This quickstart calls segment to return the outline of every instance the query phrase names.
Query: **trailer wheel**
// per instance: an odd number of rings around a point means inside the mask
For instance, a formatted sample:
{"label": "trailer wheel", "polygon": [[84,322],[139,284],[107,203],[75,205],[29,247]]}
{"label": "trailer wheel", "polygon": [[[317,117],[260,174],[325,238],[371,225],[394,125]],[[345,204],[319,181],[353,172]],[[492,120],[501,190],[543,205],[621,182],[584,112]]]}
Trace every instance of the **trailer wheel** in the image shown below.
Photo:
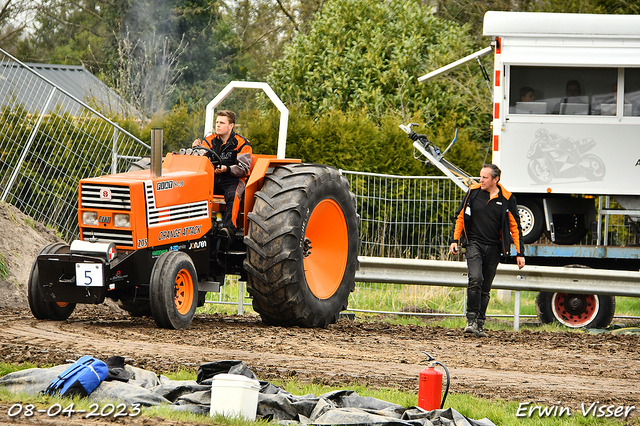
{"label": "trailer wheel", "polygon": [[[50,302],[44,300],[44,296],[38,284],[39,278],[39,272],[36,259],[33,264],[30,273],[28,284],[28,300],[30,309],[35,318],[40,319],[48,319],[58,321],[66,320],[71,315],[75,308],[76,303],[60,302]],[[70,247],[63,243],[53,243],[44,247],[38,254],[56,254]]]}
{"label": "trailer wheel", "polygon": [[349,190],[347,180],[335,169],[327,166],[311,164],[294,164],[276,168],[273,174],[266,177],[262,188],[256,195],[254,210],[248,215],[248,232],[245,240],[247,255],[244,266],[248,274],[247,288],[253,299],[253,306],[266,324],[286,326],[324,327],[336,321],[341,311],[346,309],[349,295],[354,288],[355,273],[359,265],[357,258],[361,242],[359,235],[359,218],[355,209],[355,197]]}
{"label": "trailer wheel", "polygon": [[556,321],[568,327],[575,328],[603,328],[608,326],[612,321],[615,311],[615,297],[606,295],[582,294],[553,293],[549,292],[539,292],[536,298],[536,309],[539,320],[543,323],[551,323]]}
{"label": "trailer wheel", "polygon": [[[588,231],[584,222],[584,215],[580,214],[557,214],[552,216],[555,230],[555,243],[561,245],[572,245],[578,243],[586,236]],[[550,240],[551,236],[549,232],[545,230],[545,234]]]}
{"label": "trailer wheel", "polygon": [[196,311],[198,293],[197,282],[197,274],[193,262],[187,254],[177,251],[170,251],[161,255],[156,261],[152,270],[150,282],[150,307],[151,313],[157,325],[162,328],[173,329],[188,329]]}
{"label": "trailer wheel", "polygon": [[524,244],[530,244],[538,240],[542,235],[544,228],[544,215],[541,207],[535,199],[523,198],[522,200],[518,200],[518,210],[522,231],[522,236]]}

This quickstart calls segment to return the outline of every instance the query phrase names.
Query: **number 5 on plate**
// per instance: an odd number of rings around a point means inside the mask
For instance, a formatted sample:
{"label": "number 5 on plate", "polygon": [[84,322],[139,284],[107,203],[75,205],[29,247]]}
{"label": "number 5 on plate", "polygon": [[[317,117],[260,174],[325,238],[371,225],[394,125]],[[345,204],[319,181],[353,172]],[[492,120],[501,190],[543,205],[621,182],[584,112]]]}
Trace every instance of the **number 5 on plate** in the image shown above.
{"label": "number 5 on plate", "polygon": [[99,287],[103,286],[103,277],[102,264],[96,263],[97,264],[89,263],[76,263],[76,285],[79,286],[89,287],[90,286]]}

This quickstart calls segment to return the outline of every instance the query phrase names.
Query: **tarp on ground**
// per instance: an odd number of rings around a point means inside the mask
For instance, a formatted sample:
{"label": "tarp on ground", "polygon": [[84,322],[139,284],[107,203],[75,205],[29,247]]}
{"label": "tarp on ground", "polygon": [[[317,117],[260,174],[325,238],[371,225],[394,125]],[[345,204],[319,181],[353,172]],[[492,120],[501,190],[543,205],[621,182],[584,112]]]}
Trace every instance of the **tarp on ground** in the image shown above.
{"label": "tarp on ground", "polygon": [[[257,417],[269,420],[273,420],[283,425],[369,425],[392,426],[398,425],[417,426],[490,426],[495,425],[489,419],[476,420],[468,419],[452,408],[428,411],[415,407],[408,408],[370,397],[362,397],[350,390],[333,391],[319,396],[313,395],[296,396],[268,382],[260,381],[261,388],[258,397]],[[96,402],[120,402],[128,405],[155,406],[165,404],[177,410],[209,416],[211,397],[211,385],[214,376],[222,373],[237,374],[256,379],[255,374],[241,361],[232,360],[207,363],[198,367],[197,380],[171,380],[164,376],[128,365],[124,367],[131,375],[128,381],[114,380],[102,382],[87,398]],[[22,393],[37,395],[44,391],[53,380],[67,368],[68,364],[44,369],[36,368],[14,372],[0,378],[0,387],[12,393]]]}

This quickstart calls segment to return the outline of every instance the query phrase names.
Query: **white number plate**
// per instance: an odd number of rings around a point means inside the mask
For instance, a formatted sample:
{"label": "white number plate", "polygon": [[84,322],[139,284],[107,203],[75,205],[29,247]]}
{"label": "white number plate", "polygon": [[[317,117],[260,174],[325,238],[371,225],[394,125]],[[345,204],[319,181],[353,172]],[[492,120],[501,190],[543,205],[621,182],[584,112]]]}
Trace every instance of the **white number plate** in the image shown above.
{"label": "white number plate", "polygon": [[93,287],[99,287],[103,286],[103,265],[99,263],[76,263],[76,285],[86,287],[92,286]]}

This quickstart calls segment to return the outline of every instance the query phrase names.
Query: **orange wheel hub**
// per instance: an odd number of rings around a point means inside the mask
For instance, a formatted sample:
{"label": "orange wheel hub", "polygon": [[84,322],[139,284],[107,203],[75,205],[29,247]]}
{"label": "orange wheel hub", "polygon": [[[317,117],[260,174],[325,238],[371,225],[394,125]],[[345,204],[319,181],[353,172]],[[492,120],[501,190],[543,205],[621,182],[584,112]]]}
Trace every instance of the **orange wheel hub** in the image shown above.
{"label": "orange wheel hub", "polygon": [[190,310],[192,306],[194,293],[192,277],[186,269],[181,269],[176,276],[175,283],[175,288],[176,292],[175,299],[176,310],[182,315],[186,315]]}
{"label": "orange wheel hub", "polygon": [[67,302],[55,302],[58,306],[62,308],[66,307],[69,303]]}
{"label": "orange wheel hub", "polygon": [[342,280],[348,257],[348,230],[344,214],[337,202],[331,199],[325,199],[314,208],[309,219],[304,238],[304,267],[307,284],[314,295],[321,299],[328,299],[337,291]]}

